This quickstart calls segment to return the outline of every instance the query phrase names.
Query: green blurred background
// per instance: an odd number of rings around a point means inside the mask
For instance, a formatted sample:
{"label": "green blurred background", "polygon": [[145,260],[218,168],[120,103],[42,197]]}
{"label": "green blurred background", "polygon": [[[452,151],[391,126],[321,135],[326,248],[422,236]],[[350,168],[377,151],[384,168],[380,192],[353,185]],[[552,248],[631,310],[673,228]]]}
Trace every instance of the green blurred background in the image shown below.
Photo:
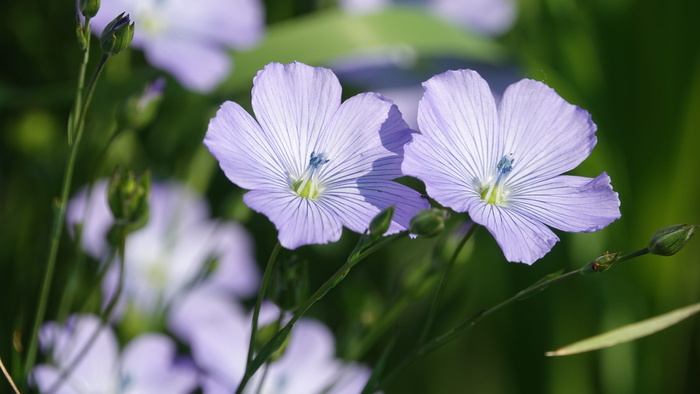
{"label": "green blurred background", "polygon": [[[122,133],[105,152],[104,147],[115,128],[114,117],[125,98],[141,93],[145,83],[162,74],[148,65],[139,50],[129,50],[110,61],[95,94],[74,179],[72,191],[96,177],[108,176],[117,164],[139,171],[151,168],[156,179],[182,179],[209,197],[214,216],[239,220],[254,233],[260,262],[276,241],[274,228],[265,217],[252,213],[239,201],[243,192],[228,181],[201,143],[209,120],[223,100],[235,100],[248,109],[253,74],[270,61],[299,61],[326,66],[347,51],[398,45],[414,48],[418,56],[415,74],[434,69],[436,55],[514,71],[549,84],[567,100],[588,110],[598,126],[598,144],[591,157],[574,172],[589,177],[607,170],[622,201],[622,219],[595,234],[559,234],[562,240],[547,256],[530,267],[506,262],[488,231],[479,231],[455,267],[433,334],[441,333],[483,307],[491,306],[553,271],[576,268],[606,251],[632,252],[645,246],[651,234],[666,224],[700,223],[700,167],[697,162],[700,135],[700,2],[689,0],[520,0],[516,27],[496,40],[479,38],[424,13],[395,10],[368,16],[341,15],[332,2],[267,0],[268,32],[260,47],[234,55],[235,73],[215,94],[204,96],[188,92],[169,79],[159,114],[151,126]],[[646,256],[620,264],[602,275],[584,277],[529,298],[487,320],[466,335],[416,362],[387,388],[386,393],[700,393],[700,328],[697,317],[637,342],[577,356],[546,358],[544,352],[595,334],[700,301],[700,243],[696,240],[679,254],[669,258]],[[52,199],[59,194],[67,151],[65,130],[74,95],[79,56],[75,38],[73,2],[45,1],[4,3],[0,33],[0,241],[0,356],[16,375],[19,371],[36,305],[48,249]],[[396,323],[365,352],[358,345],[403,289],[422,284],[421,270],[444,263],[447,252],[431,252],[437,243],[449,252],[456,240],[446,236],[437,240],[405,240],[359,265],[342,284],[310,312],[337,332],[339,356],[360,356],[360,361],[372,365],[391,336],[398,336],[398,343],[388,363],[393,366],[414,344],[429,303],[429,294],[418,292]],[[66,234],[62,242],[47,318],[56,318],[64,291],[85,298],[95,264],[81,256]],[[307,261],[313,289],[339,267],[358,237],[347,232],[337,244],[300,248],[294,254]],[[450,226],[456,230],[465,215],[453,215]],[[347,94],[367,88],[344,85]],[[76,311],[82,303],[73,300],[68,309]],[[10,389],[0,382],[0,393]]]}

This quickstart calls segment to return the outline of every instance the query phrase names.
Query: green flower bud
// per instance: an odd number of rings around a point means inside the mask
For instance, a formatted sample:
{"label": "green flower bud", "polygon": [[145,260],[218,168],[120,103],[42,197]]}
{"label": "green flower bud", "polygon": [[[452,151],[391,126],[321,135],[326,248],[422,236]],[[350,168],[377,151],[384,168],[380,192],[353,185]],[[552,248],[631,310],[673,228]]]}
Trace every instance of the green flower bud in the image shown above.
{"label": "green flower bud", "polygon": [[580,269],[581,274],[601,273],[609,269],[620,257],[620,253],[611,253],[607,252],[597,258]]}
{"label": "green flower bud", "polygon": [[370,223],[369,227],[369,231],[370,235],[374,238],[378,238],[382,236],[389,228],[395,211],[395,207],[396,206],[392,205],[379,213],[374,217]]}
{"label": "green flower bud", "polygon": [[648,248],[650,254],[665,256],[670,256],[680,251],[690,239],[693,235],[698,225],[680,224],[662,228],[653,235],[649,243]]}
{"label": "green flower bud", "polygon": [[[260,327],[257,332],[255,339],[255,347],[258,351],[262,350],[267,343],[275,336],[280,329],[280,324],[275,322],[270,324]],[[277,360],[283,356],[287,348],[289,340],[289,336],[287,336],[282,345],[275,352],[271,354],[269,361],[273,362]]]}
{"label": "green flower bud", "polygon": [[134,23],[130,20],[129,15],[122,13],[108,24],[103,31],[100,40],[101,47],[104,53],[110,55],[115,55],[121,52],[129,46],[132,40],[134,33]]}
{"label": "green flower bud", "polygon": [[122,105],[118,114],[118,121],[121,128],[134,128],[139,129],[149,124],[155,116],[162,100],[165,83],[165,78],[158,78],[152,83],[147,85],[144,91],[140,95],[131,97]]}
{"label": "green flower bud", "polygon": [[96,15],[100,7],[100,0],[79,0],[79,8],[82,15],[87,18],[91,18]]}
{"label": "green flower bud", "polygon": [[409,231],[414,234],[424,237],[432,237],[437,235],[445,229],[445,220],[449,217],[449,213],[446,209],[432,208],[419,212],[416,216],[411,219],[409,226]]}
{"label": "green flower bud", "polygon": [[130,231],[134,231],[142,227],[147,223],[149,214],[148,201],[150,190],[150,172],[145,173],[137,179],[131,171],[125,172],[117,167],[109,183],[107,191],[107,196],[109,205],[115,219],[115,226],[124,226]]}
{"label": "green flower bud", "polygon": [[292,255],[289,259],[285,260],[276,266],[271,278],[267,294],[268,298],[283,310],[293,310],[308,298],[310,285],[309,283],[308,262],[299,258],[297,255]]}

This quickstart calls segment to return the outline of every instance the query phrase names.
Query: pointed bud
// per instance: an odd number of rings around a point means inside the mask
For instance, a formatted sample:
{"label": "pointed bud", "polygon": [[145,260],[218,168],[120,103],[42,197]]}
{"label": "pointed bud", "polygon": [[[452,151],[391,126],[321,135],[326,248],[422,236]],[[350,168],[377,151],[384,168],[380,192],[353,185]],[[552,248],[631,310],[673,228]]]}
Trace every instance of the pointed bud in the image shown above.
{"label": "pointed bud", "polygon": [[137,179],[131,171],[126,172],[122,171],[120,167],[117,167],[109,183],[107,191],[107,196],[109,205],[115,219],[115,225],[120,226],[126,226],[129,231],[133,231],[142,227],[147,223],[149,214],[148,201],[150,190],[150,172],[146,172]]}
{"label": "pointed bud", "polygon": [[606,252],[593,261],[589,263],[585,266],[580,269],[581,274],[601,273],[609,269],[620,257],[620,253],[612,253]]}
{"label": "pointed bud", "polygon": [[122,13],[108,24],[103,31],[100,40],[101,47],[104,53],[110,55],[115,55],[121,52],[129,46],[132,40],[134,33],[134,23],[130,20],[129,15]]}
{"label": "pointed bud", "polygon": [[161,77],[157,79],[152,83],[147,85],[145,89],[140,95],[131,97],[123,104],[117,116],[119,124],[122,129],[129,128],[134,128],[139,129],[150,124],[156,114],[162,100],[165,83],[165,79]]}
{"label": "pointed bud", "polygon": [[410,232],[419,236],[426,237],[432,237],[437,235],[445,229],[445,220],[449,217],[449,213],[446,209],[432,208],[419,212],[416,216],[411,219],[409,227]]}
{"label": "pointed bud", "polygon": [[695,230],[699,227],[698,225],[680,224],[662,228],[653,235],[649,243],[648,248],[650,254],[665,256],[670,256],[680,251],[694,234]]}
{"label": "pointed bud", "polygon": [[79,5],[80,11],[83,16],[87,18],[91,18],[96,15],[100,7],[100,0],[80,0]]}
{"label": "pointed bud", "polygon": [[395,206],[393,205],[382,211],[374,217],[370,223],[369,228],[369,233],[372,238],[378,238],[387,232],[390,226],[395,210]]}

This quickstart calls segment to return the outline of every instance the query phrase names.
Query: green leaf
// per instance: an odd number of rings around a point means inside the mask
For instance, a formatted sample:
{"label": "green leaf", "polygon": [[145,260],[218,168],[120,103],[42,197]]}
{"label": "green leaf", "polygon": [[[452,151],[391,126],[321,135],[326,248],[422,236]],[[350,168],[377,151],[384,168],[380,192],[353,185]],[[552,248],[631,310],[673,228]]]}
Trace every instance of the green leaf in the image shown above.
{"label": "green leaf", "polygon": [[231,77],[221,86],[221,93],[231,92],[250,87],[252,79],[263,66],[271,62],[285,63],[298,61],[317,66],[352,52],[358,53],[363,50],[379,52],[391,49],[419,55],[449,54],[455,56],[487,62],[497,62],[504,59],[505,53],[502,47],[490,39],[478,36],[443,21],[425,12],[409,7],[394,7],[386,11],[364,15],[354,15],[335,10],[322,11],[277,24],[270,27],[260,45],[249,51],[238,52],[233,55],[234,69]]}
{"label": "green leaf", "polygon": [[678,323],[683,320],[699,312],[700,312],[700,303],[697,303],[645,320],[618,328],[602,334],[582,340],[554,351],[547,352],[546,356],[557,356],[570,355],[604,348],[633,340],[650,335]]}

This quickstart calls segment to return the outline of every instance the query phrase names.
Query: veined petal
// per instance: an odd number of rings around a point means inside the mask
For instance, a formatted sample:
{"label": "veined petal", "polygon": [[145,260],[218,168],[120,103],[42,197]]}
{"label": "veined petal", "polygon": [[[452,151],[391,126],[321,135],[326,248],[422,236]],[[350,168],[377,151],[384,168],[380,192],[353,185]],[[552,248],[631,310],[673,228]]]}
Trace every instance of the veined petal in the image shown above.
{"label": "veined petal", "polygon": [[421,210],[429,208],[429,202],[413,189],[395,182],[381,179],[360,179],[356,185],[349,184],[345,186],[337,187],[326,192],[321,202],[343,220],[343,225],[353,231],[361,233],[367,229],[371,220],[382,210],[394,204],[395,208],[394,217],[387,233],[390,234],[407,229],[411,218]]}
{"label": "veined petal", "polygon": [[586,111],[565,101],[551,88],[538,81],[524,79],[507,87],[499,107],[500,123],[500,133],[504,139],[504,154],[512,154],[514,158],[513,170],[506,184],[516,187],[523,183],[559,175],[573,169],[589,156],[596,143],[596,125],[592,122],[590,114]]}
{"label": "veined petal", "polygon": [[278,151],[274,151],[274,139],[264,132],[255,120],[237,103],[225,102],[210,123],[204,141],[212,154],[219,162],[220,166],[228,178],[234,183],[243,188],[249,189],[266,188],[288,188],[288,181],[285,168]]}
{"label": "veined petal", "polygon": [[346,100],[335,113],[329,124],[325,128],[314,148],[316,152],[325,152],[330,160],[322,171],[322,182],[330,184],[350,179],[355,179],[369,173],[376,178],[393,179],[403,176],[400,169],[403,156],[403,147],[411,138],[412,131],[403,120],[397,107],[390,101],[375,93],[363,93]]}
{"label": "veined petal", "polygon": [[619,208],[620,202],[617,194],[610,185],[610,178],[605,172],[594,178],[571,176],[559,176],[531,186],[521,194],[512,197],[511,208],[553,227],[568,232],[590,232],[602,229],[621,216]]}
{"label": "veined petal", "polygon": [[342,224],[339,218],[322,204],[315,201],[300,197],[289,191],[252,190],[244,195],[243,200],[250,208],[267,216],[275,225],[279,233],[278,237],[282,246],[291,250],[304,245],[313,244],[321,244],[338,241],[342,232]]}
{"label": "veined petal", "polygon": [[204,44],[195,40],[190,40],[167,37],[156,37],[143,43],[145,55],[149,62],[155,66],[169,72],[187,89],[203,93],[211,92],[228,76],[232,68],[230,56],[225,49],[212,45]]}
{"label": "veined petal", "polygon": [[431,144],[436,144],[455,157],[457,162],[462,162],[462,167],[467,170],[469,180],[487,178],[493,170],[494,166],[503,154],[497,131],[497,111],[495,101],[487,83],[473,70],[458,70],[436,75],[424,83],[425,93],[419,104],[418,115],[418,122],[421,133],[431,140]]}
{"label": "veined petal", "polygon": [[427,194],[444,206],[449,207],[459,212],[465,212],[475,199],[479,200],[479,195],[474,186],[474,176],[464,159],[455,155],[454,151],[425,135],[415,135],[412,141],[405,146],[404,160],[402,164],[402,169],[405,174],[420,179],[425,183]]}
{"label": "veined petal", "polygon": [[519,262],[531,264],[548,253],[559,239],[551,230],[542,223],[512,209],[497,206],[480,201],[468,210],[473,221],[486,227],[496,240],[502,249],[507,260],[513,262]]}
{"label": "veined petal", "polygon": [[312,67],[297,62],[288,64],[270,63],[254,78],[254,87],[252,93],[252,104],[255,115],[265,134],[267,144],[286,170],[297,175],[303,173],[309,162],[310,154],[315,151],[317,140],[335,112],[339,108],[341,100],[341,86],[336,76],[329,69]]}

